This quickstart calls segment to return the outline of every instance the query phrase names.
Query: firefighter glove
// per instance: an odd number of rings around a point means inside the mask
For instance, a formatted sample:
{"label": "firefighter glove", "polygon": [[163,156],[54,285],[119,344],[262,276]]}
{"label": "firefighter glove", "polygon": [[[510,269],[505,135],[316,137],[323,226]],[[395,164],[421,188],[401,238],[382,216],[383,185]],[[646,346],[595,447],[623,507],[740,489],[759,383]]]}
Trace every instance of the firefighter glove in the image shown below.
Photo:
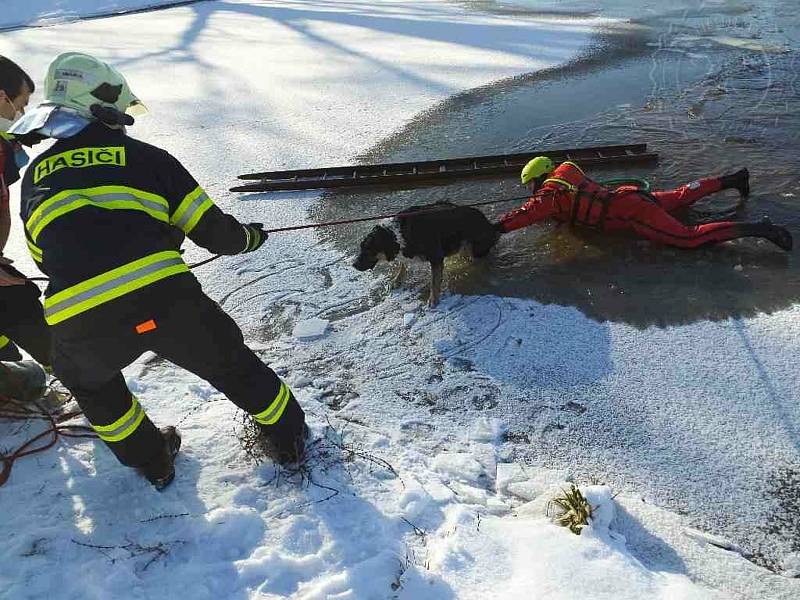
{"label": "firefighter glove", "polygon": [[263,224],[259,223],[251,223],[242,225],[246,235],[246,243],[245,247],[242,251],[242,253],[248,253],[256,250],[261,247],[268,237],[268,233],[263,228]]}

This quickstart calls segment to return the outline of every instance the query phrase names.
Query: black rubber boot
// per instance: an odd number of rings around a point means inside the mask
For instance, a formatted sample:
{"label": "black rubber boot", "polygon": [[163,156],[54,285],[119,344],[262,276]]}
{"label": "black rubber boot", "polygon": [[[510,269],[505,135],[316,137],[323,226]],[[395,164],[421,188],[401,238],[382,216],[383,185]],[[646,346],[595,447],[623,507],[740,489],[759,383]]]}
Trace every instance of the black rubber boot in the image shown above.
{"label": "black rubber boot", "polygon": [[260,440],[264,454],[276,463],[285,466],[301,463],[304,457],[305,443],[309,435],[309,428],[304,424],[300,433],[292,436],[276,436],[274,430],[269,426],[264,426],[259,424],[260,434]]}
{"label": "black rubber boot", "polygon": [[301,407],[292,394],[284,412],[278,422],[272,425],[265,425],[257,423],[262,449],[265,455],[275,462],[282,465],[288,465],[301,462],[304,456],[305,444],[309,431],[305,423],[305,417]]}
{"label": "black rubber boot", "polygon": [[719,178],[722,190],[731,189],[737,189],[742,197],[746,197],[750,195],[749,176],[749,171],[745,168],[743,168],[731,174],[725,175]]}
{"label": "black rubber boot", "polygon": [[138,467],[138,471],[159,491],[165,489],[173,480],[175,475],[174,464],[175,457],[180,449],[181,443],[181,437],[177,430],[174,426],[168,426],[159,429],[164,443],[159,453],[151,461],[140,467]]}
{"label": "black rubber boot", "polygon": [[790,231],[784,227],[772,224],[768,222],[763,222],[759,223],[748,223],[742,224],[738,227],[741,237],[757,237],[767,239],[786,252],[793,250],[793,237]]}

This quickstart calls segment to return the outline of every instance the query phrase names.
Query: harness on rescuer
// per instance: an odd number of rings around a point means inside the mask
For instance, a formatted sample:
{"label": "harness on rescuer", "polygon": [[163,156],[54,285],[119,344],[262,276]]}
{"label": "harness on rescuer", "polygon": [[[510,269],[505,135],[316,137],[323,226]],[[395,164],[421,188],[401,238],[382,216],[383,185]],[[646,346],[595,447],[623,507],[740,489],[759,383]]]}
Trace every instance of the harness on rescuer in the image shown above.
{"label": "harness on rescuer", "polygon": [[[609,207],[615,193],[587,177],[579,166],[571,162],[565,162],[558,166],[543,183],[539,193],[544,196],[549,189],[551,194],[554,198],[553,202],[558,202],[558,198],[564,198],[565,194],[556,192],[566,192],[572,206],[560,208],[569,212],[569,223],[593,227],[602,227]],[[620,188],[629,193],[629,188]]]}
{"label": "harness on rescuer", "polygon": [[609,184],[632,183],[637,187],[626,185],[616,186],[614,191],[587,177],[581,168],[575,163],[568,161],[556,166],[550,158],[545,156],[537,156],[526,164],[521,172],[521,183],[528,186],[539,201],[552,203],[559,215],[570,215],[566,221],[573,225],[577,224],[592,227],[601,227],[607,214],[609,205],[617,191],[627,193],[633,189],[647,193],[637,182],[626,180],[611,180]]}

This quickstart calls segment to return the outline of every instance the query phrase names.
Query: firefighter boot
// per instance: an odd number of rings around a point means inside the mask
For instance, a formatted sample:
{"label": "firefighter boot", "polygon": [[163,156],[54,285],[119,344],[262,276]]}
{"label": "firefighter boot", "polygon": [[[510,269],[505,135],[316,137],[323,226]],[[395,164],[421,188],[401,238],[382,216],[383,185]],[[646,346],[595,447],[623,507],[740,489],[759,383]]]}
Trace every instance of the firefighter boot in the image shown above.
{"label": "firefighter boot", "polygon": [[138,467],[138,471],[160,492],[169,485],[173,480],[175,475],[174,464],[175,457],[180,449],[181,443],[181,437],[174,426],[168,426],[160,429],[163,442],[162,447],[156,456],[150,461],[144,465]]}
{"label": "firefighter boot", "polygon": [[745,168],[743,168],[731,174],[720,177],[721,190],[732,189],[737,189],[742,197],[748,197],[750,192],[749,181],[749,171]]}
{"label": "firefighter boot", "polygon": [[793,237],[790,231],[784,227],[772,224],[767,219],[766,222],[756,223],[747,223],[739,225],[739,232],[742,237],[757,237],[767,239],[786,252],[793,250]]}
{"label": "firefighter boot", "polygon": [[276,423],[272,425],[264,425],[256,422],[259,432],[259,441],[263,452],[268,458],[281,465],[287,465],[301,462],[304,456],[305,444],[309,431],[304,421],[304,412],[292,394],[284,412]]}

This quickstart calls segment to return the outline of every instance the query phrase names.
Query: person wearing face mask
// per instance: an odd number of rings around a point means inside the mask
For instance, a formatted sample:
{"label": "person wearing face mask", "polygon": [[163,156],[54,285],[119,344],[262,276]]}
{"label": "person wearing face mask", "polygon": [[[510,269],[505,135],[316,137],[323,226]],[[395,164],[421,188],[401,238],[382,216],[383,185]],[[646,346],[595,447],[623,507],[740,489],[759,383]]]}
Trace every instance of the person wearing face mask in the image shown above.
{"label": "person wearing face mask", "polygon": [[260,223],[243,223],[220,210],[184,166],[168,152],[126,135],[136,116],[146,111],[118,69],[87,54],[69,52],[56,57],[49,67],[44,86],[45,102],[22,118],[10,131],[24,136],[36,132],[56,138],[56,143],[32,161],[22,181],[21,213],[29,249],[39,268],[50,277],[44,300],[45,316],[53,335],[53,368],[56,376],[73,393],[90,424],[122,464],[137,469],[158,491],[173,481],[181,437],[174,426],[157,428],[126,384],[121,370],[149,350],[207,380],[250,416],[264,454],[281,464],[295,463],[302,459],[307,431],[304,412],[288,386],[245,345],[240,327],[205,294],[181,256],[180,247],[185,237],[214,253],[231,255],[256,251],[268,238]]}
{"label": "person wearing face mask", "polygon": [[[32,80],[26,72],[10,59],[0,55],[0,364],[0,394],[26,400],[39,398],[45,378],[44,367],[51,365],[51,341],[50,332],[44,318],[39,288],[11,265],[12,261],[2,254],[8,240],[11,227],[9,186],[20,179],[20,168],[25,165],[27,157],[18,138],[8,133],[8,129],[21,117],[35,88]],[[36,362],[23,360],[18,348],[24,349]],[[20,372],[27,376],[19,377]]]}

